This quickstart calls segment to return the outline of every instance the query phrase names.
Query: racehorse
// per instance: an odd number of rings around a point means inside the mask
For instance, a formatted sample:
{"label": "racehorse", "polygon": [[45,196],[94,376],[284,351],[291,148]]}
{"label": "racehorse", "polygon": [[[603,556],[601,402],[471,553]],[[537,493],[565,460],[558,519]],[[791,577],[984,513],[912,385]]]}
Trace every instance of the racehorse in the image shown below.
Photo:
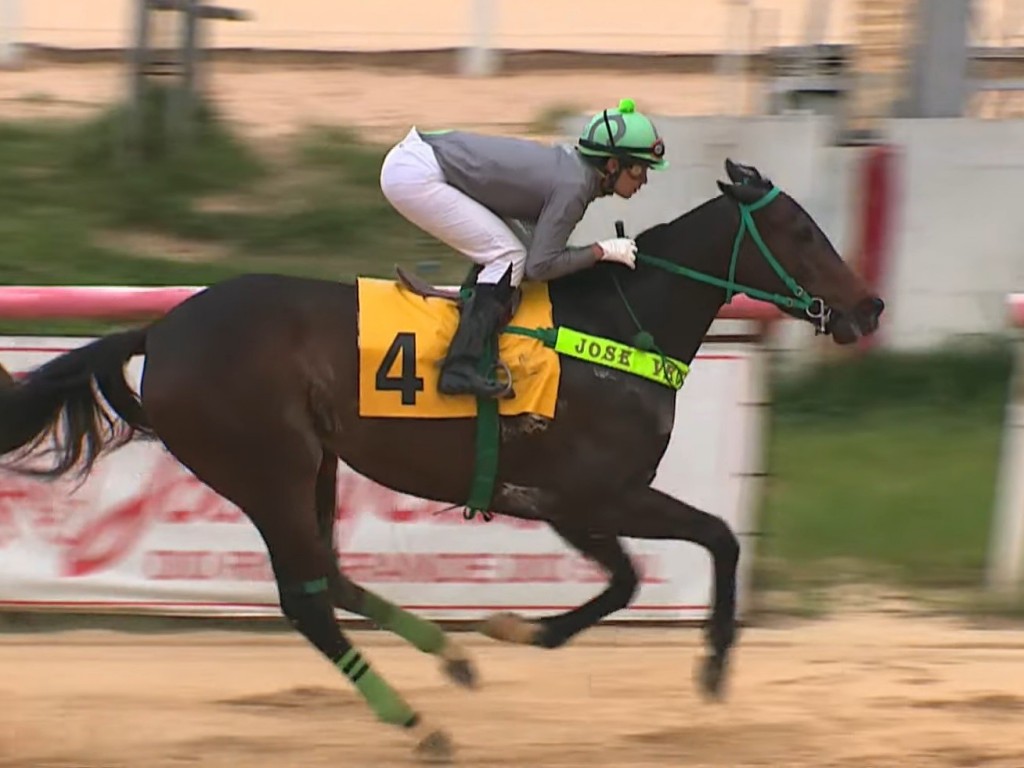
{"label": "racehorse", "polygon": [[[356,471],[395,491],[455,505],[463,504],[474,477],[475,419],[372,419],[359,416],[358,293],[353,284],[274,275],[243,275],[212,285],[146,326],[111,334],[49,361],[13,385],[0,388],[0,451],[20,471],[32,471],[21,460],[47,442],[56,459],[46,476],[89,470],[96,458],[139,433],[157,438],[196,477],[244,511],[266,544],[284,617],[352,682],[381,721],[404,728],[422,760],[446,761],[454,750],[446,731],[428,722],[364,659],[335,621],[335,607],[365,617],[439,659],[454,681],[472,687],[476,672],[460,645],[438,626],[354,583],[342,573],[332,546],[338,457]],[[705,694],[720,696],[736,631],[734,591],[739,542],[724,520],[650,487],[673,427],[676,388],[583,359],[562,356],[557,418],[501,417],[499,462],[489,509],[498,514],[546,521],[562,539],[609,572],[607,588],[576,609],[531,622],[511,613],[490,616],[480,629],[494,639],[554,649],[631,602],[639,577],[619,537],[686,540],[706,548],[712,557],[714,592],[698,682]],[[875,331],[885,304],[849,268],[810,215],[755,168],[725,161],[730,182],[717,182],[722,195],[636,236],[639,254],[635,270],[603,264],[549,283],[553,323],[628,345],[642,328],[661,353],[688,366],[722,305],[738,291],[773,303],[844,345]],[[123,367],[134,355],[146,355],[139,396],[128,387]]]}

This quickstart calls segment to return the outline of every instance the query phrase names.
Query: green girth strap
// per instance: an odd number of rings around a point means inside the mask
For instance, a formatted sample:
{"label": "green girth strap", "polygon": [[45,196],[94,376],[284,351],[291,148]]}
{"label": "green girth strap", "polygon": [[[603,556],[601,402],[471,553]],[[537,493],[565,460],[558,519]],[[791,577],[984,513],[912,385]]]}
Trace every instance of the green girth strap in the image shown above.
{"label": "green girth strap", "polygon": [[[498,402],[495,398],[477,397],[477,406],[475,468],[468,499],[465,506],[464,517],[470,521],[477,513],[481,513],[485,521],[490,521],[494,515],[488,510],[492,500],[499,455],[499,430],[500,426]],[[494,341],[488,345],[480,360],[479,369],[482,374],[488,375],[493,371],[498,355],[498,343]]]}
{"label": "green girth strap", "polygon": [[[653,352],[619,342],[566,328],[528,328],[508,325],[503,332],[535,338],[559,354],[612,368],[653,381],[678,391],[682,387],[689,370],[687,364],[658,352]],[[478,408],[474,473],[469,495],[463,515],[471,521],[479,512],[487,522],[493,518],[490,508],[497,471],[499,452],[499,410],[497,400],[490,398],[477,398]],[[497,353],[493,346],[482,358],[482,367],[489,373],[493,368]]]}

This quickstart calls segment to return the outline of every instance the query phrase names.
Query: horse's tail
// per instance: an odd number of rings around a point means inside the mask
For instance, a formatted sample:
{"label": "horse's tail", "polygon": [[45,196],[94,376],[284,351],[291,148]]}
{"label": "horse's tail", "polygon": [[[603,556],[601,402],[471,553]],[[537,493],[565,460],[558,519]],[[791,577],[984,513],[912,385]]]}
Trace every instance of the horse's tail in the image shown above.
{"label": "horse's tail", "polygon": [[[140,328],[106,336],[47,362],[13,385],[0,387],[0,456],[15,453],[13,463],[4,465],[13,471],[56,478],[80,464],[80,473],[84,476],[99,456],[128,442],[137,431],[150,432],[140,403],[125,381],[124,366],[131,357],[145,352],[146,329]],[[43,469],[23,465],[25,459],[52,436],[52,444],[46,452],[56,457],[51,466]],[[101,393],[120,420],[116,418],[102,406]]]}

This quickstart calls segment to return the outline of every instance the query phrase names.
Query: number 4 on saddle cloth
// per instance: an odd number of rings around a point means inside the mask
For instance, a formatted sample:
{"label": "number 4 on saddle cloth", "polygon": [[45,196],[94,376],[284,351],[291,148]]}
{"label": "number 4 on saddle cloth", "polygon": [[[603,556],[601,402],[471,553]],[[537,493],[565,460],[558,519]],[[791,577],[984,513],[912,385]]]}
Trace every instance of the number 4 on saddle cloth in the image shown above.
{"label": "number 4 on saddle cloth", "polygon": [[[444,292],[418,282],[415,278],[400,272],[400,281],[371,278],[357,279],[359,315],[359,414],[365,417],[416,418],[477,417],[478,400],[470,395],[448,396],[437,391],[440,366],[458,324],[459,314],[455,290],[446,298]],[[561,368],[558,353],[540,339],[511,333],[500,333],[497,356],[508,368],[514,384],[514,397],[497,400],[498,410],[503,416],[531,413],[554,418]],[[509,324],[528,329],[550,329],[553,325],[551,305],[546,283],[526,282],[521,288],[521,299]]]}

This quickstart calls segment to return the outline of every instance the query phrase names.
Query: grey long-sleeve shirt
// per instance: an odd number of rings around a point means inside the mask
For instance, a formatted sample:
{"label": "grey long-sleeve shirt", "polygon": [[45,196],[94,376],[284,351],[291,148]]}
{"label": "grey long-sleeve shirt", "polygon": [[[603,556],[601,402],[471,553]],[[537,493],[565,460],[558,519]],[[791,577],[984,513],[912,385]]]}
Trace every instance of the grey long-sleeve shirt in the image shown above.
{"label": "grey long-sleeve shirt", "polygon": [[571,147],[562,145],[550,146],[528,140],[455,131],[430,132],[420,131],[422,139],[431,146],[448,183],[488,208],[502,219],[522,222],[531,233],[528,239],[525,275],[528,280],[545,281],[594,265],[596,259],[591,247],[567,247],[567,241],[589,204],[600,195],[600,178],[596,170],[581,159]]}

